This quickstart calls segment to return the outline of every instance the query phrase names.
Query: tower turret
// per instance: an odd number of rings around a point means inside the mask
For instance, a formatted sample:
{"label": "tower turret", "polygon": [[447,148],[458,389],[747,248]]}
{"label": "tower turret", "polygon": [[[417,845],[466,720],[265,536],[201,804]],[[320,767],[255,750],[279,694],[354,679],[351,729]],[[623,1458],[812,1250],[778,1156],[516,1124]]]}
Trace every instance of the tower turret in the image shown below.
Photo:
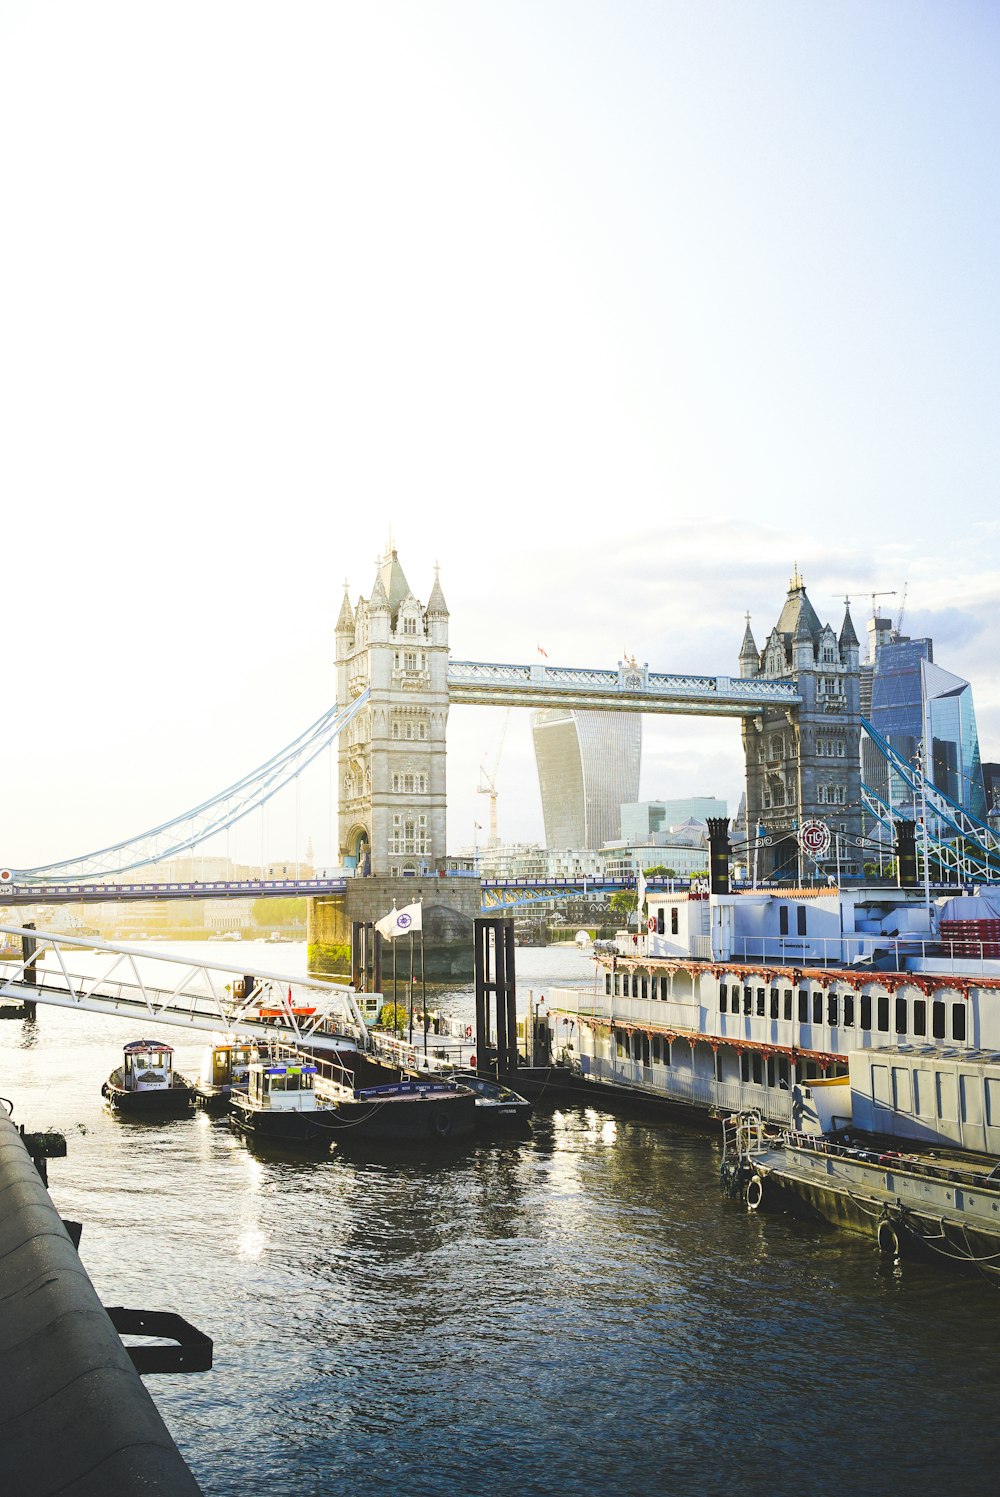
{"label": "tower turret", "polygon": [[751,678],[758,674],[760,657],[753,636],[750,625],[750,616],[749,611],[746,615],[746,626],[739,657],[741,678]]}

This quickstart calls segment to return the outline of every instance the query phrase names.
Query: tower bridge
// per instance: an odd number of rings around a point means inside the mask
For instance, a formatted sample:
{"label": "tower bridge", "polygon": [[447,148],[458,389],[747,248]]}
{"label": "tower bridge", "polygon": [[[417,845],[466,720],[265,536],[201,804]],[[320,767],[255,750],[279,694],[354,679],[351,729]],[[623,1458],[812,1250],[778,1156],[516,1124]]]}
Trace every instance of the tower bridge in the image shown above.
{"label": "tower bridge", "polygon": [[[629,659],[610,669],[452,660],[449,647],[449,614],[438,574],[425,606],[412,592],[393,548],[379,564],[371,593],[352,604],[346,587],[335,629],[337,703],[282,751],[211,799],[142,834],[89,854],[35,867],[0,869],[0,905],[13,886],[47,900],[56,885],[92,898],[219,897],[250,893],[341,897],[355,880],[327,880],[323,887],[307,887],[310,880],[280,881],[280,887],[232,879],[221,885],[151,885],[126,875],[191,851],[254,812],[294,782],[322,751],[336,747],[339,862],[348,874],[382,875],[391,880],[435,877],[446,870],[446,731],[450,706],[462,704],[727,717],[740,720],[746,768],[747,824],[752,839],[762,826],[760,878],[794,877],[798,826],[810,819],[824,820],[851,847],[861,846],[863,813],[884,830],[888,849],[895,812],[861,783],[860,739],[866,725],[861,713],[859,644],[847,602],[839,632],[819,621],[796,569],[780,616],[759,650],[747,621],[736,675],[664,674]],[[905,782],[925,799],[947,843],[960,831],[964,852],[976,853],[976,877],[994,877],[1000,864],[996,834],[980,823],[957,819],[944,795],[908,765]],[[857,864],[836,865],[834,852],[812,872],[858,874]],[[884,755],[889,747],[870,734],[874,748]]]}

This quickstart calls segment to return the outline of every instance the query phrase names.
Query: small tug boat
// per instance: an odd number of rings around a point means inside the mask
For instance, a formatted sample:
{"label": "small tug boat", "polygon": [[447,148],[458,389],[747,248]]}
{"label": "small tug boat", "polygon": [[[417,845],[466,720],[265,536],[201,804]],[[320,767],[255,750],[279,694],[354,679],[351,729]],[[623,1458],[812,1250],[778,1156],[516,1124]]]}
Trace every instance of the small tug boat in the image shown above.
{"label": "small tug boat", "polygon": [[196,1105],[211,1113],[222,1113],[229,1109],[232,1090],[246,1091],[250,1064],[258,1057],[254,1041],[228,1036],[214,1043],[205,1053],[199,1076],[194,1084],[194,1100]]}
{"label": "small tug boat", "polygon": [[183,1076],[173,1073],[173,1047],[162,1042],[141,1039],[125,1045],[123,1065],[115,1069],[102,1087],[102,1094],[114,1110],[136,1117],[174,1115],[187,1112],[192,1102],[194,1089]]}
{"label": "small tug boat", "polygon": [[257,1138],[285,1143],[329,1142],[329,1133],[320,1125],[333,1110],[332,1106],[317,1097],[315,1089],[317,1066],[299,1061],[256,1061],[249,1063],[246,1090],[232,1089],[229,1094],[231,1124],[240,1131]]}
{"label": "small tug boat", "polygon": [[526,1098],[497,1080],[479,1075],[473,1071],[459,1071],[453,1074],[456,1082],[472,1091],[475,1097],[475,1117],[477,1130],[484,1131],[525,1129],[529,1127],[532,1111],[532,1103]]}

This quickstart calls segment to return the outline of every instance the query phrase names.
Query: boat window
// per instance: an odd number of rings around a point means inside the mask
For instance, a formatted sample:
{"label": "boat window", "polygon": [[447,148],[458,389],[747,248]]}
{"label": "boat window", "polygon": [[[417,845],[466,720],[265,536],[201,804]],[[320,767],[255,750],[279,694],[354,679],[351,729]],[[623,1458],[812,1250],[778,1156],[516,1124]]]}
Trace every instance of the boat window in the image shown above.
{"label": "boat window", "polygon": [[740,1064],[741,1078],[744,1083],[750,1081],[750,1058],[749,1053],[744,1051],[740,1056]]}
{"label": "boat window", "polygon": [[758,1085],[763,1085],[763,1057],[758,1053],[754,1053],[751,1058],[751,1066],[753,1082]]}
{"label": "boat window", "polygon": [[719,996],[720,1012],[725,1013],[728,1011],[728,989],[726,984],[720,984]]}
{"label": "boat window", "polygon": [[770,1019],[777,1020],[779,1016],[779,1009],[780,997],[778,989],[772,989],[770,993]]}
{"label": "boat window", "polygon": [[612,981],[611,973],[605,973],[605,989],[606,995],[610,996],[612,989],[611,985]]}
{"label": "boat window", "polygon": [[912,1033],[916,1036],[926,1036],[926,999],[915,999],[913,1005]]}
{"label": "boat window", "polygon": [[664,908],[661,904],[657,911],[656,920],[656,933],[661,935],[665,933],[665,913]]}
{"label": "boat window", "polygon": [[797,934],[801,936],[807,934],[807,912],[805,906],[798,906],[796,910],[797,930]]}
{"label": "boat window", "polygon": [[774,1087],[776,1083],[776,1064],[775,1057],[771,1056],[767,1058],[766,1067],[766,1084],[770,1087]]}
{"label": "boat window", "polygon": [[744,1015],[750,1015],[752,1012],[752,990],[749,986],[745,986],[743,992],[743,1009]]}
{"label": "boat window", "polygon": [[777,1071],[779,1088],[788,1089],[790,1077],[790,1068],[788,1059],[785,1057],[779,1057]]}
{"label": "boat window", "polygon": [[641,1056],[643,1065],[648,1067],[650,1063],[650,1037],[648,1033],[644,1032],[641,1036]]}
{"label": "boat window", "polygon": [[648,988],[647,979],[644,975],[641,980],[641,992],[640,996],[645,1000],[648,996]]}
{"label": "boat window", "polygon": [[800,989],[798,993],[798,1018],[800,1023],[804,1023],[808,1022],[808,1006],[809,994],[807,989]]}
{"label": "boat window", "polygon": [[789,932],[789,913],[787,905],[782,904],[778,906],[779,920],[779,935],[787,935]]}
{"label": "boat window", "polygon": [[758,988],[756,998],[756,1012],[757,1016],[764,1016],[765,1012],[766,993],[764,988]]}
{"label": "boat window", "polygon": [[813,994],[813,1005],[812,1022],[815,1024],[822,1024],[823,1016],[823,995],[821,991],[818,991]]}
{"label": "boat window", "polygon": [[964,1041],[966,1037],[966,1009],[962,1002],[953,1004],[952,1016],[953,1024],[952,1034],[954,1039]]}
{"label": "boat window", "polygon": [[679,928],[679,914],[677,906],[671,906],[671,933],[677,935]]}
{"label": "boat window", "polygon": [[845,1027],[853,1027],[855,1020],[855,999],[853,994],[845,994],[843,1000],[843,1023]]}
{"label": "boat window", "polygon": [[828,996],[827,1013],[827,1021],[830,1027],[837,1027],[839,1024],[839,999],[837,995],[831,992]]}
{"label": "boat window", "polygon": [[887,994],[879,994],[877,1001],[877,1028],[879,1032],[887,1033],[889,1029],[889,998]]}
{"label": "boat window", "polygon": [[946,1016],[945,1003],[935,1000],[932,1004],[932,1034],[935,1039],[944,1039],[946,1035]]}
{"label": "boat window", "polygon": [[862,994],[860,1001],[860,1028],[866,1031],[870,1031],[872,1026],[872,1000],[870,994]]}
{"label": "boat window", "polygon": [[902,1034],[907,1032],[907,999],[897,997],[895,1001],[895,1033]]}

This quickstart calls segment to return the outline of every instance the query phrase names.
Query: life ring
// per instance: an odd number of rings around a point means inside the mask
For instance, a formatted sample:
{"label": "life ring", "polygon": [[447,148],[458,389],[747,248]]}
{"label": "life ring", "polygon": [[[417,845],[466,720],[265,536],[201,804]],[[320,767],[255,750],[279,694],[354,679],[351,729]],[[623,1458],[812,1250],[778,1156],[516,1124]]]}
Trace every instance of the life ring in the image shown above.
{"label": "life ring", "polygon": [[0,882],[8,883],[12,881],[12,872],[8,869],[0,870]]}
{"label": "life ring", "polygon": [[467,1025],[465,1029],[465,1038],[470,1040],[473,1036],[473,1029],[472,1025]]}
{"label": "life ring", "polygon": [[434,1120],[434,1129],[436,1134],[441,1138],[447,1137],[451,1130],[452,1120],[447,1111],[440,1109],[436,1114]]}
{"label": "life ring", "polygon": [[878,1249],[884,1256],[890,1256],[895,1259],[900,1257],[900,1239],[895,1227],[886,1219],[881,1219],[878,1224],[876,1238]]}
{"label": "life ring", "polygon": [[755,1173],[751,1177],[747,1184],[744,1197],[746,1205],[750,1211],[755,1211],[760,1207],[763,1197],[763,1182],[760,1175]]}
{"label": "life ring", "polygon": [[656,919],[654,916],[650,915],[647,920],[647,926],[649,933],[654,933],[656,926]]}

